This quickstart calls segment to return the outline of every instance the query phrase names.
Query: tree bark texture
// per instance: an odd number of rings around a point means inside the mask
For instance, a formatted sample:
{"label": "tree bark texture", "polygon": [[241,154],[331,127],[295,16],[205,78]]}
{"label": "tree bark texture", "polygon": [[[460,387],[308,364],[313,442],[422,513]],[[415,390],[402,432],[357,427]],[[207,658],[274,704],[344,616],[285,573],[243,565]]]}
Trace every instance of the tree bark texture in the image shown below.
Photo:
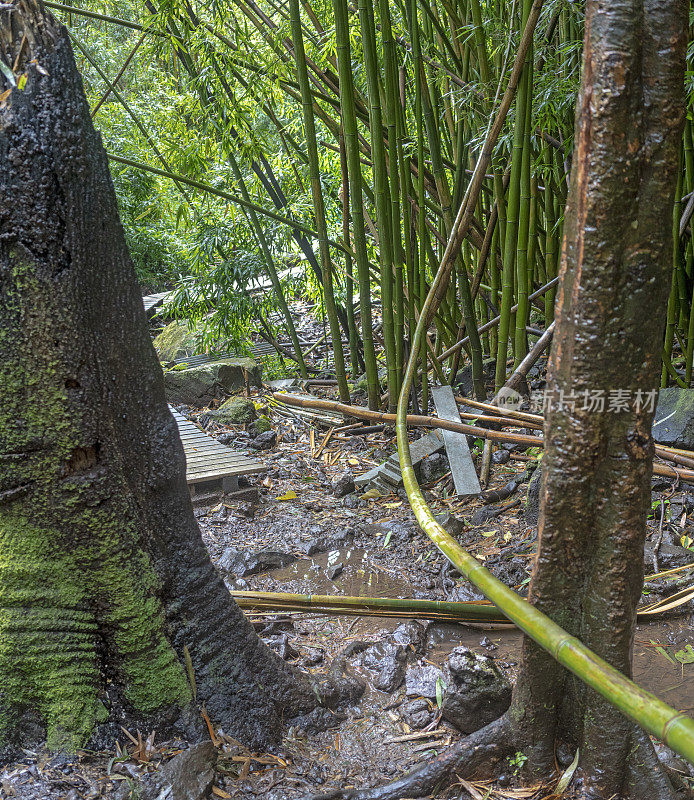
{"label": "tree bark texture", "polygon": [[210,561],[195,520],[186,483],[183,449],[164,397],[162,374],[149,337],[142,301],[119,219],[105,151],[91,123],[89,110],[66,31],[34,0],[19,0],[0,9],[0,59],[15,73],[12,81],[0,72],[0,114],[0,748],[47,739],[51,748],[70,749],[85,744],[98,728],[104,738],[129,721],[144,721],[161,731],[174,723],[188,733],[200,725],[185,664],[184,647],[192,660],[198,704],[203,703],[211,719],[251,747],[265,747],[280,738],[281,721],[335,699],[334,683],[309,681],[276,657],[259,639],[232,599]]}
{"label": "tree bark texture", "polygon": [[[530,589],[530,601],[610,663],[630,676],[637,603],[643,583],[643,552],[651,493],[653,407],[646,398],[657,385],[672,261],[671,219],[684,112],[684,75],[688,4],[682,0],[587,0],[583,72],[578,101],[573,162],[567,209],[548,383],[553,402],[545,423],[545,446],[538,553]],[[650,744],[617,710],[563,670],[551,657],[526,638],[523,649],[523,664],[510,713],[532,767],[546,775],[553,768],[555,735],[566,736],[580,748],[585,797],[647,796],[634,786],[637,764],[654,766]],[[610,399],[620,389],[628,402],[618,410],[610,409]],[[596,391],[606,398],[603,412],[596,406]]]}

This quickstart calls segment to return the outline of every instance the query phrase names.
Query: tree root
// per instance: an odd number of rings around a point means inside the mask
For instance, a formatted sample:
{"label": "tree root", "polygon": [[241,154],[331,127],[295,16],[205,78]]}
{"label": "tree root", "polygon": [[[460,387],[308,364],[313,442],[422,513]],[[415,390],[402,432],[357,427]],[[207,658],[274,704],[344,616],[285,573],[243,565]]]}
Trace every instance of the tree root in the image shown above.
{"label": "tree root", "polygon": [[340,789],[312,797],[311,800],[400,800],[400,798],[418,798],[431,794],[438,785],[457,772],[469,775],[482,766],[513,752],[512,728],[505,715],[470,735],[439,756],[424,763],[409,774],[382,786],[369,789]]}

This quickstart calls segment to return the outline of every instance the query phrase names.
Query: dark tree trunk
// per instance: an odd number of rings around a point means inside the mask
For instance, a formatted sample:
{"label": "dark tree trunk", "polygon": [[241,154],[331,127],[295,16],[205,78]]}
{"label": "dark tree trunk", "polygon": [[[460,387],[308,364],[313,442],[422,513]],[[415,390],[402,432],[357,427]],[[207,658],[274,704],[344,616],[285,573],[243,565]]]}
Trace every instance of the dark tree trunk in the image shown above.
{"label": "dark tree trunk", "polygon": [[[546,422],[538,556],[530,589],[530,601],[606,660],[630,676],[637,603],[643,583],[643,553],[651,491],[653,394],[657,387],[671,269],[673,200],[684,111],[684,67],[688,4],[683,0],[588,0],[586,14],[583,78],[578,102],[575,142],[548,387],[553,401]],[[586,797],[668,797],[666,786],[653,795],[653,784],[645,780],[640,791],[634,783],[636,763],[648,764],[652,754],[645,737],[612,706],[563,670],[554,659],[526,638],[522,671],[516,690],[511,716],[533,767],[546,775],[553,768],[555,735],[566,736],[580,747]],[[609,410],[618,390],[629,403],[623,410]],[[590,406],[600,391],[605,399],[604,412]]]}
{"label": "dark tree trunk", "polygon": [[0,58],[15,74],[16,86],[0,71],[0,94],[12,90],[0,104],[0,748],[45,738],[53,749],[83,745],[102,723],[104,734],[132,721],[193,730],[200,724],[185,666],[184,647],[192,659],[198,703],[229,733],[253,747],[265,747],[280,738],[280,716],[289,717],[354,693],[355,687],[308,681],[265,647],[232,600],[211,563],[197,527],[187,489],[182,446],[164,398],[162,375],[150,341],[141,297],[120,224],[105,152],[94,129],[66,31],[33,0],[20,0],[0,10]]}

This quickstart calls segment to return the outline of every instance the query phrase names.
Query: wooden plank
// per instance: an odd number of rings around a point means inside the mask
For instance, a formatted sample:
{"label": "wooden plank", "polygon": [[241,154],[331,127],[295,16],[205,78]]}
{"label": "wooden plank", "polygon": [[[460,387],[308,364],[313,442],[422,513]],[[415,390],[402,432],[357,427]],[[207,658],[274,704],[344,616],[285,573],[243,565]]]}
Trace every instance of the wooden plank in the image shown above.
{"label": "wooden plank", "polygon": [[[479,494],[481,490],[478,477],[471,456],[465,434],[447,430],[442,430],[443,436],[457,496],[475,495]],[[462,422],[451,386],[433,386],[431,390],[438,417],[456,422]]]}
{"label": "wooden plank", "polygon": [[149,312],[153,310],[163,303],[166,298],[171,292],[163,292],[150,295],[143,296],[143,303],[145,311]]}
{"label": "wooden plank", "polygon": [[252,459],[241,453],[223,445],[203,432],[190,421],[172,408],[170,408],[178,427],[186,458],[186,479],[189,484],[218,479],[229,479],[225,481],[230,487],[238,476],[266,471],[266,467],[262,462]]}

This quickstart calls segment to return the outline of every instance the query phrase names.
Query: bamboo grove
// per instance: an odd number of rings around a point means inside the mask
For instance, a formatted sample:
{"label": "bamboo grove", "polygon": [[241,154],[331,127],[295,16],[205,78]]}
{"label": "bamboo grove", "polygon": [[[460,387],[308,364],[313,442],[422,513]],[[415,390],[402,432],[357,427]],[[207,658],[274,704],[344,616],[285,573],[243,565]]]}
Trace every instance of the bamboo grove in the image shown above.
{"label": "bamboo grove", "polygon": [[[484,373],[493,370],[498,390],[552,321],[573,137],[574,104],[581,58],[583,3],[564,0],[376,0],[238,0],[209,6],[173,0],[158,4],[149,0],[140,6],[90,2],[79,9],[58,3],[47,3],[70,24],[97,114],[104,103],[125,110],[143,137],[139,158],[128,158],[112,149],[113,168],[141,169],[171,183],[192,225],[205,225],[209,202],[239,209],[250,244],[272,284],[279,313],[303,376],[312,368],[302,354],[280,276],[286,247],[305,258],[325,312],[341,401],[349,402],[350,381],[365,372],[369,407],[395,410],[413,333],[433,277],[446,259],[448,273],[420,349],[413,403],[415,413],[427,413],[431,380],[451,383],[463,363],[470,363],[476,398],[485,400]],[[673,225],[673,271],[663,352],[662,385],[691,386],[694,355],[694,257],[690,225],[694,204],[694,134],[688,117],[682,144],[681,168]],[[148,52],[164,77],[186,90],[191,107],[182,111],[182,125],[205,136],[205,148],[177,150],[176,136],[158,136],[128,104],[127,94],[143,90],[127,71]],[[128,56],[108,73],[89,50],[86,31],[118,31]],[[220,243],[213,256],[222,261],[234,258]],[[457,247],[445,248],[455,229],[462,235]],[[269,331],[266,311],[253,311]]]}

